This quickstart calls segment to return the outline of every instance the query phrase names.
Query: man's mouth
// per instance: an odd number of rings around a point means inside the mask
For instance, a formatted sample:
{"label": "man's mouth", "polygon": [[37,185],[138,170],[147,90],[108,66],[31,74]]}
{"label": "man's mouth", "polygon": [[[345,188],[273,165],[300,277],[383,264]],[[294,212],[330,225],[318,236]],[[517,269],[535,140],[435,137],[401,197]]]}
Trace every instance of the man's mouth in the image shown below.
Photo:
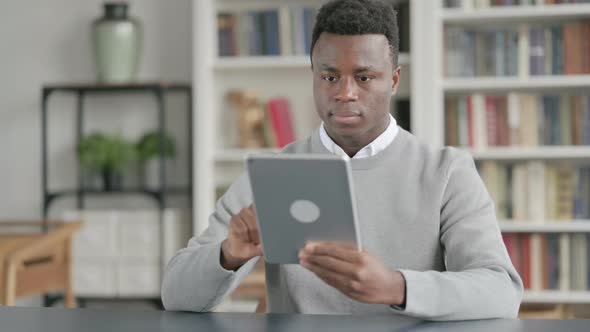
{"label": "man's mouth", "polygon": [[348,111],[342,111],[338,112],[330,112],[330,117],[335,121],[340,123],[347,124],[353,123],[359,120],[360,118],[360,114],[356,112]]}
{"label": "man's mouth", "polygon": [[330,111],[329,115],[331,116],[348,117],[360,116],[360,112],[356,111],[342,110],[338,111]]}

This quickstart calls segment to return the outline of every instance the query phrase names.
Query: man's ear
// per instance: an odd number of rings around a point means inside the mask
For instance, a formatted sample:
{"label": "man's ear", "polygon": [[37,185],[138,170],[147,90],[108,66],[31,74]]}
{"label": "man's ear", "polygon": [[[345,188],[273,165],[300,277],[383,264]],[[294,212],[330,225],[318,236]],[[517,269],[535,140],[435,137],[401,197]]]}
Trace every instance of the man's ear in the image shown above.
{"label": "man's ear", "polygon": [[398,86],[399,86],[399,82],[401,77],[401,67],[398,65],[393,71],[391,93],[392,96],[396,95]]}

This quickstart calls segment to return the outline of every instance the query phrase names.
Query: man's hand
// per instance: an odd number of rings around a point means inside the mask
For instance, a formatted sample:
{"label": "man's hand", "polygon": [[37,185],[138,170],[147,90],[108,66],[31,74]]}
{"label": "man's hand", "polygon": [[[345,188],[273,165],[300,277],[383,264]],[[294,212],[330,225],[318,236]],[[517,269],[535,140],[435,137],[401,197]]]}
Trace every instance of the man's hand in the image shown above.
{"label": "man's hand", "polygon": [[228,235],[226,239],[222,242],[220,260],[221,266],[227,270],[236,270],[250,259],[254,257],[263,255],[262,246],[256,221],[256,216],[254,207],[252,205],[243,209],[236,215],[232,216],[229,226]]}
{"label": "man's hand", "polygon": [[391,270],[374,257],[368,254],[366,250],[359,252],[356,245],[330,242],[309,243],[299,252],[300,264],[314,273],[325,282],[349,297],[360,302],[393,305],[405,305],[405,280],[400,272]]}

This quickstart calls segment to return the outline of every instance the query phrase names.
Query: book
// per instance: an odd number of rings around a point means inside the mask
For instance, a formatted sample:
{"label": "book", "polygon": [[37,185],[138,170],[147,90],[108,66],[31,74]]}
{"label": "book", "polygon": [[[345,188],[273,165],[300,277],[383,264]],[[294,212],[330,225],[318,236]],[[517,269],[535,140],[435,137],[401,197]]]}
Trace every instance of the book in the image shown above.
{"label": "book", "polygon": [[527,181],[528,185],[528,200],[527,205],[528,209],[527,214],[528,218],[533,222],[543,222],[545,219],[545,205],[544,207],[545,199],[545,166],[543,162],[539,161],[532,161],[527,163],[527,171],[528,177]]}
{"label": "book", "polygon": [[453,146],[459,146],[458,133],[459,132],[458,127],[459,123],[458,114],[458,98],[447,98],[445,101],[445,139],[446,145]]}
{"label": "book", "polygon": [[532,26],[529,33],[530,35],[529,41],[530,43],[529,51],[530,57],[529,63],[530,67],[529,71],[530,75],[545,75],[545,46],[544,44],[545,40],[545,36],[543,28],[539,26]]}
{"label": "book", "polygon": [[518,70],[519,68],[518,77],[525,78],[529,76],[529,65],[530,55],[529,51],[530,43],[529,39],[530,29],[527,24],[523,24],[519,26],[518,31],[519,36],[518,43]]}
{"label": "book", "polygon": [[317,9],[310,7],[294,7],[283,5],[273,9],[240,11],[234,12],[229,11],[218,13],[217,20],[218,56],[264,56],[297,55],[309,54],[309,48],[311,41],[311,35]]}
{"label": "book", "polygon": [[586,234],[571,234],[571,245],[570,249],[572,262],[571,261],[570,285],[572,290],[583,291],[588,290],[588,286],[587,282],[588,278],[587,274],[588,266],[587,245]]}
{"label": "book", "polygon": [[570,291],[570,235],[566,233],[559,234],[559,291]]}
{"label": "book", "polygon": [[295,134],[288,100],[286,98],[278,97],[269,100],[267,104],[267,112],[274,138],[275,146],[281,148],[294,141],[295,141]]}

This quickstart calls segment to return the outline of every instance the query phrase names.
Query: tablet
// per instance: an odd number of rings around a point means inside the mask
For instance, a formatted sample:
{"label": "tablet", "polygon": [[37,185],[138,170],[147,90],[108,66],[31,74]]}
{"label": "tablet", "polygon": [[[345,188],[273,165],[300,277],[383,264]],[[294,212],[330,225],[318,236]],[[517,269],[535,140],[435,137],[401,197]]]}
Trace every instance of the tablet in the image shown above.
{"label": "tablet", "polygon": [[308,241],[344,241],[356,244],[360,250],[361,246],[356,206],[349,160],[333,155],[307,154],[258,154],[247,156],[247,168],[253,194],[258,226],[266,262],[278,264],[299,264],[298,253]]}

